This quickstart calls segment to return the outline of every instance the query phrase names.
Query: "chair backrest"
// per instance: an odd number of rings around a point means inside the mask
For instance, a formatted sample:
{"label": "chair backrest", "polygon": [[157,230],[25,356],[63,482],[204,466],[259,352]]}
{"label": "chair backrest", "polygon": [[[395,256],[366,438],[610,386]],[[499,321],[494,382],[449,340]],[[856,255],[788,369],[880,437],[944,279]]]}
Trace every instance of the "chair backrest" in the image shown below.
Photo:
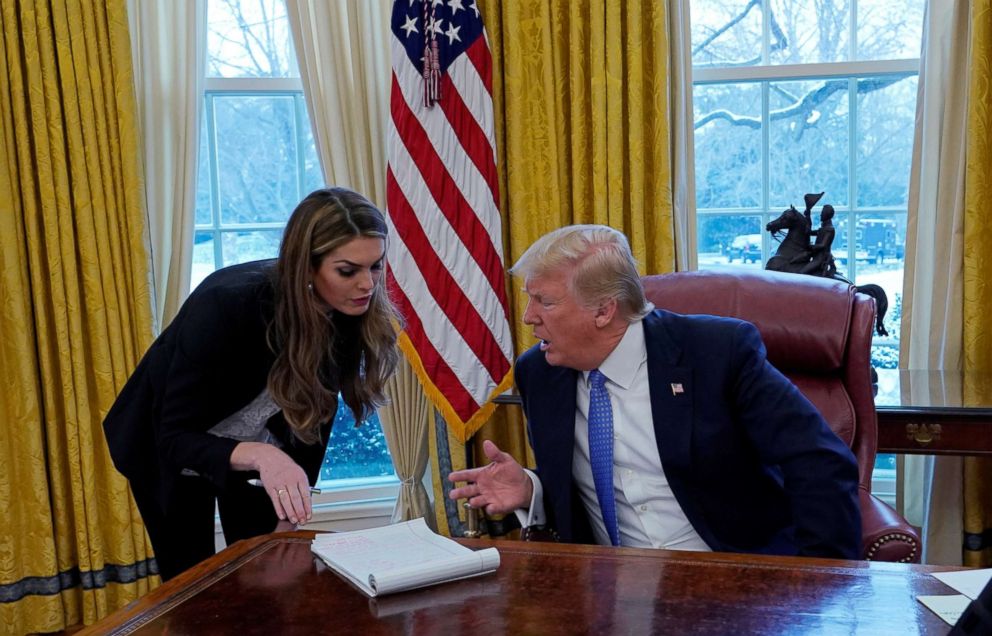
{"label": "chair backrest", "polygon": [[769,361],[793,382],[819,410],[834,432],[852,448],[859,464],[859,485],[869,493],[877,446],[877,422],[870,373],[870,350],[875,308],[874,299],[856,292],[848,283],[819,277],[762,270],[742,270],[728,271],[696,271],[647,276],[642,279],[647,298],[658,308],[684,314],[707,314],[740,318],[756,325],[766,346]]}

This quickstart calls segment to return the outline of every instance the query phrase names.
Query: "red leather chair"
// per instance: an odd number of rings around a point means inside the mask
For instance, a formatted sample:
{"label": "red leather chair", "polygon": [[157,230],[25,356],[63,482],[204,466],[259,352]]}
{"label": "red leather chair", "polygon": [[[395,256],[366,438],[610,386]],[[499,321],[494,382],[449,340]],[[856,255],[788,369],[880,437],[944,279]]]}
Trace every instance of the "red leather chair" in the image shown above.
{"label": "red leather chair", "polygon": [[647,298],[659,308],[683,314],[708,314],[740,318],[755,324],[762,336],[770,362],[794,383],[819,410],[836,434],[852,448],[859,466],[860,501],[862,514],[862,556],[868,560],[917,563],[920,559],[920,541],[917,532],[890,507],[870,493],[877,446],[877,419],[870,376],[870,349],[875,313],[874,300],[845,283],[819,277],[762,270],[681,272],[642,278]]}

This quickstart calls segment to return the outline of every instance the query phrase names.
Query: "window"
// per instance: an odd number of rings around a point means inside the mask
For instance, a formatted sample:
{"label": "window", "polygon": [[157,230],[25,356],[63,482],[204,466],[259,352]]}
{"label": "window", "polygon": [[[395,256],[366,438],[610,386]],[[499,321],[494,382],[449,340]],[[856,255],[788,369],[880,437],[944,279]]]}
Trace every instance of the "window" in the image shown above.
{"label": "window", "polygon": [[[700,268],[763,267],[778,246],[765,226],[791,205],[803,211],[805,193],[825,193],[811,213],[815,230],[823,203],[835,207],[833,252],[839,273],[856,284],[878,284],[885,290],[889,304],[885,322],[889,336],[874,336],[872,363],[881,368],[897,368],[907,204],[924,0],[691,0],[695,157],[698,253]],[[740,244],[751,244],[760,235],[760,257],[740,258]],[[891,457],[880,456],[875,476],[890,479]]]}
{"label": "window", "polygon": [[277,256],[282,229],[290,212],[304,195],[321,185],[322,178],[307,113],[283,0],[211,0],[208,5],[207,59],[204,106],[200,142],[192,285],[198,284],[211,271],[230,264]]}
{"label": "window", "polygon": [[[323,179],[307,113],[284,0],[208,0],[207,59],[203,119],[201,127],[191,288],[213,271],[227,265],[277,256],[282,231],[289,214],[306,194],[322,186]],[[361,498],[381,497],[397,483],[378,417],[374,417],[357,429],[352,412],[340,401],[321,475],[321,486],[332,494],[343,489],[355,497],[355,486],[361,486]]]}

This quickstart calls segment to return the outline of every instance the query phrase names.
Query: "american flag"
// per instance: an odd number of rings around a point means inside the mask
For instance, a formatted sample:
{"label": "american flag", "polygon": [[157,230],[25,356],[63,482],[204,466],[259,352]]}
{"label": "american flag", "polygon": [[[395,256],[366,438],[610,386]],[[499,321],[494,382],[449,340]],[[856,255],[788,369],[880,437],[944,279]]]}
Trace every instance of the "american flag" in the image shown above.
{"label": "american flag", "polygon": [[492,59],[476,0],[396,0],[392,16],[392,59],[391,116],[388,147],[387,202],[391,234],[388,277],[393,296],[406,322],[399,344],[418,374],[426,392],[459,439],[465,441],[485,422],[494,407],[490,400],[512,384],[511,364],[513,353],[505,291],[492,98]]}

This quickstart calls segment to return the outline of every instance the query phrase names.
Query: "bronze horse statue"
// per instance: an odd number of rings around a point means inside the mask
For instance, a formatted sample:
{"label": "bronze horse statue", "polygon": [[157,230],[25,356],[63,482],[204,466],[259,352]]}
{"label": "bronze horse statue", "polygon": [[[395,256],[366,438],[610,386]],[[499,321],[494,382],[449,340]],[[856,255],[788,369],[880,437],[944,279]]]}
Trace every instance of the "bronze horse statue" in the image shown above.
{"label": "bronze horse statue", "polygon": [[[825,205],[821,217],[821,226],[817,231],[812,230],[811,209],[825,193],[806,193],[804,200],[806,207],[802,214],[792,205],[778,217],[767,224],[766,229],[780,245],[764,267],[769,270],[816,275],[842,281],[850,284],[854,284],[838,273],[830,248],[833,238],[834,229],[831,221],[834,211],[832,206]],[[883,320],[888,307],[887,296],[883,288],[873,283],[854,287],[859,292],[870,296],[876,300],[876,332],[880,335],[888,335],[883,325]],[[810,239],[814,234],[819,239],[816,246],[810,245]]]}
{"label": "bronze horse statue", "polygon": [[780,244],[775,253],[767,262],[766,269],[785,272],[800,273],[811,258],[810,236],[812,231],[810,217],[799,212],[794,206],[790,206],[777,218],[771,221],[766,225],[766,229]]}

